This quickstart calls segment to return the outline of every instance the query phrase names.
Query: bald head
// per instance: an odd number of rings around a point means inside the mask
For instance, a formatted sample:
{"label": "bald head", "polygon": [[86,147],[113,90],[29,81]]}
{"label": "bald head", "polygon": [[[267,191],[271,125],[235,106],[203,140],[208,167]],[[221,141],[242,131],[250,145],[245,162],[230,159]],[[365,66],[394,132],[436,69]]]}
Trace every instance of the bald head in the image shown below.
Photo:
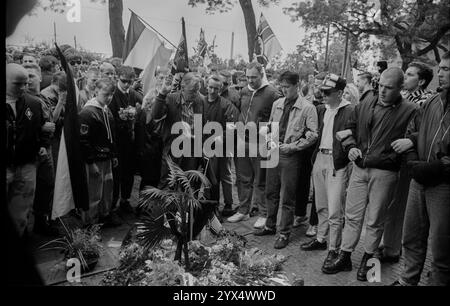
{"label": "bald head", "polygon": [[16,98],[21,96],[26,91],[28,83],[28,72],[25,68],[18,64],[14,63],[6,64],[6,91],[7,95],[11,96]]}
{"label": "bald head", "polygon": [[107,62],[105,62],[100,65],[100,67],[101,77],[103,78],[105,77],[111,79],[109,80],[114,80],[115,74],[115,67],[111,64]]}
{"label": "bald head", "polygon": [[403,71],[399,68],[395,67],[392,67],[387,69],[381,74],[379,84],[379,97],[382,102],[388,104],[392,104],[396,102],[399,98],[402,95],[400,94],[404,80],[404,75]]}

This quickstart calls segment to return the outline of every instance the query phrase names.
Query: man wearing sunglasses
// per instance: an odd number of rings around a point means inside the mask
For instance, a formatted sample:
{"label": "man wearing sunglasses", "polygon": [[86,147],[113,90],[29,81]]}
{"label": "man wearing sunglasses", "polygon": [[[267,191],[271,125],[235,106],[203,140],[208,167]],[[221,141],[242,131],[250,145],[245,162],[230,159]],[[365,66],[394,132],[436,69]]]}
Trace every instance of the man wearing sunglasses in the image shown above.
{"label": "man wearing sunglasses", "polygon": [[351,254],[358,244],[360,237],[365,215],[367,215],[367,223],[364,244],[365,253],[362,258],[357,274],[357,279],[361,281],[367,281],[367,273],[372,266],[367,266],[368,260],[373,257],[382,238],[387,208],[391,201],[394,194],[401,163],[402,155],[396,152],[391,145],[393,141],[404,138],[408,124],[415,115],[418,106],[402,98],[401,91],[404,79],[404,74],[400,68],[393,67],[385,70],[382,74],[379,81],[379,95],[372,100],[356,105],[354,111],[345,128],[351,129],[351,135],[344,138],[343,144],[348,154],[349,159],[355,163],[350,178],[345,207],[345,226],[343,231],[340,252],[336,260],[321,270],[325,273],[333,274],[343,271],[348,271],[352,270]]}
{"label": "man wearing sunglasses", "polygon": [[[129,202],[133,185],[136,166],[135,164],[134,135],[134,128],[135,120],[131,120],[120,115],[123,109],[130,107],[139,107],[142,103],[142,96],[131,87],[136,77],[133,68],[128,66],[122,66],[117,69],[118,79],[112,100],[108,107],[110,108],[114,117],[117,140],[119,166],[118,171],[115,171],[114,183],[115,187],[115,194],[118,195],[118,189],[120,189],[120,207],[123,212],[132,212],[133,210]],[[112,203],[114,208],[116,203]]]}

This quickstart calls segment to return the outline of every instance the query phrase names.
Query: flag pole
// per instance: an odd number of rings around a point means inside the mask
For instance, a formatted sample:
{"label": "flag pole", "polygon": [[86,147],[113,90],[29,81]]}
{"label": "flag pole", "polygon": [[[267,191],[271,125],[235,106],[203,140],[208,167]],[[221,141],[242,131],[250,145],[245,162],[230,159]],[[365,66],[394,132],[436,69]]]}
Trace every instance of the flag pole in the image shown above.
{"label": "flag pole", "polygon": [[187,45],[187,41],[185,28],[185,24],[184,17],[182,17],[182,32],[184,43],[184,47],[186,51],[185,54],[185,60],[187,67],[189,67],[188,50]]}
{"label": "flag pole", "polygon": [[178,49],[178,47],[176,46],[163,35],[148,23],[141,17],[134,12],[134,11],[129,8],[129,10],[133,13],[144,23],[154,31],[158,34],[170,44],[175,48]]}

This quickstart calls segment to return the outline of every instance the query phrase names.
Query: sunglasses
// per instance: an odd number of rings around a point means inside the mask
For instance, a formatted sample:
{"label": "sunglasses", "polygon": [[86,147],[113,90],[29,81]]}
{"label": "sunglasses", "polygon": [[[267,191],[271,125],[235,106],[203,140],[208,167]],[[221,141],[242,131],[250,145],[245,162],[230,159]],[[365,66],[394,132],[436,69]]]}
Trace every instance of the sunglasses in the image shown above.
{"label": "sunglasses", "polygon": [[120,80],[121,82],[125,84],[132,84],[133,82],[133,80],[121,79]]}
{"label": "sunglasses", "polygon": [[70,64],[73,65],[77,64],[80,65],[81,63],[81,61],[70,61]]}
{"label": "sunglasses", "polygon": [[335,92],[337,91],[331,89],[329,90],[321,90],[322,94],[325,96],[329,96]]}

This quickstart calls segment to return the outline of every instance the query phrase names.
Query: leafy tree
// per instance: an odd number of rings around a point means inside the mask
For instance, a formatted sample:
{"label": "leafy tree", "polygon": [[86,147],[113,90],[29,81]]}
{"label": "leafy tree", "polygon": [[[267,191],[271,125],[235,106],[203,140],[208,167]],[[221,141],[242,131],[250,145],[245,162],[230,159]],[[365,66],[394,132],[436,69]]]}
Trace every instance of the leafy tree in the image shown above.
{"label": "leafy tree", "polygon": [[323,0],[314,0],[296,3],[289,7],[284,9],[285,13],[291,16],[292,21],[301,20],[307,30],[314,30],[321,29],[330,24],[342,33],[349,32],[353,39],[361,41],[370,35],[374,35],[388,43],[395,45],[402,59],[404,69],[412,60],[425,56],[428,52],[433,51],[436,61],[440,61],[439,50],[447,52],[450,39],[450,22],[448,18],[448,13],[450,9],[450,0],[380,0],[376,2],[365,0],[352,0],[348,1],[340,0],[331,1]]}

